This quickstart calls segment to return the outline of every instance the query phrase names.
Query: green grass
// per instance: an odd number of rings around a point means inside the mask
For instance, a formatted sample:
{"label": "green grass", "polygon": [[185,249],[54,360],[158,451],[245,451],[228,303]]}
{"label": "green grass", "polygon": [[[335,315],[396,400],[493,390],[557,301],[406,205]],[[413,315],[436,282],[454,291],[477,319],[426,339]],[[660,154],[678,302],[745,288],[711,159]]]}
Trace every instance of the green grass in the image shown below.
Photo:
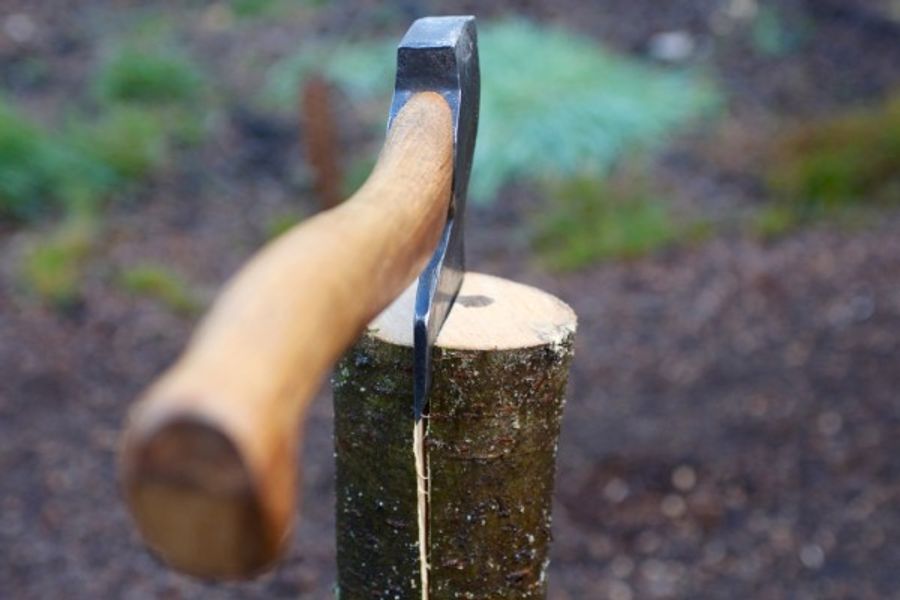
{"label": "green grass", "polygon": [[[98,234],[100,213],[105,203],[168,165],[174,145],[197,143],[205,130],[198,112],[205,84],[198,68],[183,55],[172,52],[151,52],[134,47],[121,49],[104,62],[85,87],[93,93],[91,106],[75,103],[62,124],[43,125],[26,116],[23,111],[0,98],[0,220],[8,222],[33,222],[52,216],[61,218],[60,224],[36,240],[25,252],[18,267],[21,282],[27,290],[50,304],[63,306],[76,300],[94,237]],[[151,270],[137,271],[127,282],[158,297],[180,311],[192,309],[195,303],[176,283]]]}
{"label": "green grass", "polygon": [[165,123],[160,115],[151,111],[128,107],[115,106],[101,115],[98,120],[74,127],[69,133],[71,144],[80,151],[107,167],[122,182],[138,181],[144,179],[164,165],[169,155],[169,137]]}
{"label": "green grass", "polygon": [[56,178],[55,172],[61,162],[62,158],[42,131],[4,104],[0,104],[0,217],[20,220],[34,216],[40,209]]}
{"label": "green grass", "polygon": [[0,219],[8,221],[28,221],[75,206],[82,208],[95,197],[105,193],[113,184],[113,171],[105,164],[73,144],[67,136],[52,133],[37,125],[20,112],[0,99]]}
{"label": "green grass", "polygon": [[[172,42],[166,38],[157,39],[152,36],[148,42],[133,46],[121,46],[115,50],[94,76],[91,86],[101,105],[101,122],[96,125],[114,135],[104,135],[103,130],[98,140],[101,144],[111,137],[136,137],[143,145],[136,151],[148,158],[149,144],[153,142],[151,127],[158,132],[155,137],[184,145],[196,145],[204,139],[208,124],[208,117],[215,108],[209,90],[209,86],[198,65],[187,55],[178,51],[158,49]],[[128,159],[138,158],[132,154]]]}
{"label": "green grass", "polygon": [[881,106],[856,110],[828,119],[804,125],[777,141],[774,154],[776,159],[770,169],[768,179],[771,187],[778,196],[804,205],[826,207],[859,202],[875,202],[894,192],[900,180],[900,93]]}
{"label": "green grass", "polygon": [[205,131],[204,120],[198,112],[202,80],[196,67],[188,60],[177,55],[158,55],[127,49],[118,52],[100,68],[89,88],[98,91],[101,102],[96,116],[76,108],[62,127],[45,127],[26,117],[23,112],[0,98],[0,220],[18,222],[33,221],[42,217],[91,206],[96,209],[127,186],[145,179],[168,164],[175,145],[192,145],[202,141]]}
{"label": "green grass", "polygon": [[131,267],[123,271],[118,278],[118,283],[122,289],[133,295],[151,298],[159,302],[174,312],[184,315],[192,315],[200,310],[201,304],[195,293],[185,281],[176,273],[162,265],[146,263]]}
{"label": "green grass", "polygon": [[151,49],[124,48],[118,50],[102,67],[95,82],[97,93],[102,100],[109,102],[122,102],[155,105],[186,103],[197,99],[202,91],[203,81],[199,68],[185,56],[172,52],[164,53]]}
{"label": "green grass", "polygon": [[280,18],[294,14],[298,11],[309,10],[315,10],[327,6],[329,0],[230,0],[229,5],[231,13],[238,19],[251,20]]}
{"label": "green grass", "polygon": [[589,177],[579,177],[554,186],[547,194],[553,203],[534,223],[534,245],[542,260],[551,268],[559,270],[574,270],[599,261],[638,257],[659,249],[683,238],[699,235],[700,227],[683,228],[676,223],[666,205],[656,200],[642,186],[631,181],[604,181]]}
{"label": "green grass", "polygon": [[780,238],[795,231],[801,227],[820,223],[824,223],[849,231],[854,231],[877,224],[880,219],[881,212],[877,206],[863,204],[826,207],[799,207],[786,202],[774,202],[761,208],[750,219],[750,232],[763,240],[770,240]]}
{"label": "green grass", "polygon": [[773,158],[766,174],[768,185],[775,198],[774,203],[760,211],[753,223],[753,230],[765,238],[780,235],[802,224],[824,218],[833,218],[840,222],[852,224],[865,220],[864,211],[900,203],[900,93],[879,106],[853,110],[831,118],[801,125],[775,141],[771,154]]}
{"label": "green grass", "polygon": [[0,219],[8,221],[33,221],[41,217],[77,209],[96,208],[125,185],[145,179],[165,165],[170,153],[170,133],[165,119],[158,113],[134,107],[112,106],[95,120],[82,120],[55,132],[41,127],[10,106],[0,102]]}
{"label": "green grass", "polygon": [[258,18],[272,13],[277,7],[279,3],[278,0],[231,0],[229,4],[231,11],[236,17],[243,18]]}
{"label": "green grass", "polygon": [[95,220],[87,216],[71,216],[28,248],[19,267],[20,279],[26,289],[46,303],[55,307],[65,307],[78,299],[85,266],[97,235],[98,226]]}
{"label": "green grass", "polygon": [[[661,69],[612,52],[570,31],[539,26],[523,20],[481,24],[479,38],[482,78],[481,114],[471,186],[472,199],[490,201],[503,184],[517,178],[535,180],[570,177],[589,171],[603,178],[624,155],[663,144],[668,135],[700,116],[712,113],[721,102],[716,88],[699,73]],[[274,66],[269,74],[266,96],[272,103],[292,111],[303,79],[319,71],[341,87],[358,105],[363,118],[369,118],[373,128],[382,127],[393,83],[397,40],[392,38],[361,43],[333,43],[312,47],[306,44],[302,51]]]}

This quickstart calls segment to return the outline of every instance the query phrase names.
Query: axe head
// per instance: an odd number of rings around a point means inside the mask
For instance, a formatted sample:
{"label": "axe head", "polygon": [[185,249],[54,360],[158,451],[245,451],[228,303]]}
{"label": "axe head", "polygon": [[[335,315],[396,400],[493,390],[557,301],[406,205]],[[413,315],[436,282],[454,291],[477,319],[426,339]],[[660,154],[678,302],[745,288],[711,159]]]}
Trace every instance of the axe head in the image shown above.
{"label": "axe head", "polygon": [[480,77],[475,20],[473,16],[423,17],[414,22],[403,38],[398,48],[396,84],[388,122],[389,129],[394,118],[413,94],[427,91],[440,93],[451,107],[453,118],[454,152],[452,191],[447,220],[438,247],[419,278],[414,310],[414,414],[417,421],[426,409],[431,376],[431,353],[434,342],[456,298],[465,272],[463,234],[466,197],[477,131],[480,93]]}

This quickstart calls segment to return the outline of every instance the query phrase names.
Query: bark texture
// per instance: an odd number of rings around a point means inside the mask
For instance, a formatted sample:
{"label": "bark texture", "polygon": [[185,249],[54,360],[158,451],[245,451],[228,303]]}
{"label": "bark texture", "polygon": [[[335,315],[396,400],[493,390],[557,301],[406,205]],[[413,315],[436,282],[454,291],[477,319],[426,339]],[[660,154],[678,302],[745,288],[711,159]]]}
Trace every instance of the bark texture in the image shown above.
{"label": "bark texture", "polygon": [[420,598],[419,571],[416,475],[412,452],[412,349],[379,342],[366,334],[349,352],[336,369],[333,383],[335,420],[337,557],[339,598],[343,600]]}
{"label": "bark texture", "polygon": [[[426,441],[431,490],[429,508],[430,599],[533,599],[545,597],[556,450],[574,334],[574,317],[570,328],[545,336],[547,344],[499,350],[435,348]],[[383,598],[421,599],[416,516],[416,479],[412,449],[412,348],[380,339],[377,331],[370,329],[339,364],[334,384],[337,473],[337,539],[340,600]]]}

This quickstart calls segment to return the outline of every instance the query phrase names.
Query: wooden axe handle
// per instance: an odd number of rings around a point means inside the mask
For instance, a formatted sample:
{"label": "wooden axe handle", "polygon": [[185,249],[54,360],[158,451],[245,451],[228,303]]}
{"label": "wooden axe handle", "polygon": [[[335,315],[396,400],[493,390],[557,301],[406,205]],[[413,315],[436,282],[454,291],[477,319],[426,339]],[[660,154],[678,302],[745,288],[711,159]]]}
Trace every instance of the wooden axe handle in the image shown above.
{"label": "wooden axe handle", "polygon": [[271,564],[287,539],[295,506],[299,425],[308,405],[328,371],[370,321],[416,278],[436,247],[448,212],[453,165],[452,111],[440,94],[425,92],[413,96],[394,121],[377,164],[364,186],[345,203],[306,221],[265,247],[233,278],[197,330],[184,354],[145,394],[132,410],[123,442],[121,465],[126,498],[145,540],[173,567],[199,576],[228,578],[252,575]]}

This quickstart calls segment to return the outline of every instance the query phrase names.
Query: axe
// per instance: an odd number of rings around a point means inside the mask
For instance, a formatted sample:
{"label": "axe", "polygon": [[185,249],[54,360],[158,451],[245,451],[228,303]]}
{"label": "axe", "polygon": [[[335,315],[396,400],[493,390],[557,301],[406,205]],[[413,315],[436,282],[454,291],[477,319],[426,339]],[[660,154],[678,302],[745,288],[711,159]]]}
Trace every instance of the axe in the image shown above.
{"label": "axe", "polygon": [[414,387],[410,418],[420,419],[427,406],[431,347],[457,295],[463,276],[463,216],[477,128],[480,84],[475,17],[432,17],[416,20],[400,42],[395,90],[389,116],[387,138],[374,169],[365,184],[347,201],[302,223],[262,249],[231,280],[199,326],[181,357],[143,394],[130,413],[121,449],[121,470],[125,497],[144,539],[171,567],[203,577],[230,578],[252,575],[272,564],[289,537],[296,496],[298,431],[310,401],[329,370],[375,316],[385,308],[418,276],[414,321]]}

